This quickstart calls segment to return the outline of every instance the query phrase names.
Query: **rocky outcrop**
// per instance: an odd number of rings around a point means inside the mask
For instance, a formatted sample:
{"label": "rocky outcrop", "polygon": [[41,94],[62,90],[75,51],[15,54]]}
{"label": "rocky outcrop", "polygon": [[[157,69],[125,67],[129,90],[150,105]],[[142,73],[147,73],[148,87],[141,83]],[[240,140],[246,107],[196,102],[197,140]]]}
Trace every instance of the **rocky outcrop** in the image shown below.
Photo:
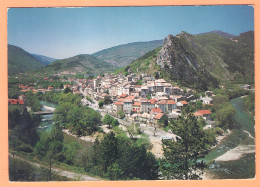
{"label": "rocky outcrop", "polygon": [[186,33],[182,32],[181,34],[176,36],[170,35],[169,35],[165,38],[163,46],[159,53],[157,57],[157,64],[163,69],[170,72],[172,76],[174,76],[176,79],[188,82],[196,81],[197,77],[197,71],[199,71],[199,67],[194,54],[190,51],[188,46],[184,43],[182,38],[185,37]]}

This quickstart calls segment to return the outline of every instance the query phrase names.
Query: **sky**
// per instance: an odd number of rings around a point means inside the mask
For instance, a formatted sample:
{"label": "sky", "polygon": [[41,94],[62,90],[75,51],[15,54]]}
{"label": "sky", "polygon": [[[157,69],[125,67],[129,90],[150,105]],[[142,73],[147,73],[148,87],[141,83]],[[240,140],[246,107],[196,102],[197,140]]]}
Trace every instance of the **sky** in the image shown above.
{"label": "sky", "polygon": [[10,8],[8,11],[8,43],[22,48],[26,51],[33,54],[39,54],[58,59],[68,58],[80,54],[90,54],[108,48],[122,44],[143,41],[148,41],[164,39],[167,35],[171,34],[175,35],[183,31],[193,34],[197,34],[217,30],[221,30],[228,33],[236,35],[250,30],[254,30],[254,9],[252,6],[242,5],[229,6],[167,6],[145,7],[95,7],[73,8]]}

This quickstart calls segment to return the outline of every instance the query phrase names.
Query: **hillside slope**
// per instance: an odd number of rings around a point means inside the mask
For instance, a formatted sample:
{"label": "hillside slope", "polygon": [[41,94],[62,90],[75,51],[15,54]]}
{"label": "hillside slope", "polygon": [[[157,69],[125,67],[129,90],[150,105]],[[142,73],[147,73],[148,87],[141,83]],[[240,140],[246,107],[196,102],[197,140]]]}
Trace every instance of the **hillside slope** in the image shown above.
{"label": "hillside slope", "polygon": [[220,30],[215,30],[213,31],[212,31],[204,33],[198,34],[199,35],[213,34],[214,33],[219,35],[225,38],[230,39],[236,36],[222,31]]}
{"label": "hillside slope", "polygon": [[46,65],[47,65],[56,60],[56,59],[49,57],[37,54],[32,54],[32,56],[34,56],[41,64],[45,66]]}
{"label": "hillside slope", "polygon": [[57,60],[44,67],[41,71],[43,73],[58,73],[58,72],[66,74],[75,74],[79,73],[84,74],[90,74],[95,75],[106,72],[107,71],[113,70],[113,66],[97,58],[87,54],[83,54],[61,60]]}
{"label": "hillside slope", "polygon": [[29,53],[23,50],[23,49],[16,46],[10,45],[8,45],[8,74],[14,74],[21,73],[32,70],[39,69],[43,66],[38,60]]}
{"label": "hillside slope", "polygon": [[174,36],[170,35],[165,38],[163,46],[149,53],[133,62],[128,66],[117,71],[125,72],[129,71],[132,72],[154,74],[158,71],[164,79],[177,81],[184,85],[198,89],[205,90],[211,87],[216,87],[220,84],[224,83],[227,81],[254,81],[254,50],[250,44],[246,45],[243,43],[230,40],[232,39],[227,39],[219,35],[220,34],[211,33],[200,35],[191,35],[183,31],[181,34]]}
{"label": "hillside slope", "polygon": [[117,46],[103,50],[93,54],[92,55],[114,66],[118,67],[122,67],[127,65],[138,58],[142,56],[148,52],[153,50],[163,45],[163,40],[154,40],[156,41],[142,42],[136,42]]}

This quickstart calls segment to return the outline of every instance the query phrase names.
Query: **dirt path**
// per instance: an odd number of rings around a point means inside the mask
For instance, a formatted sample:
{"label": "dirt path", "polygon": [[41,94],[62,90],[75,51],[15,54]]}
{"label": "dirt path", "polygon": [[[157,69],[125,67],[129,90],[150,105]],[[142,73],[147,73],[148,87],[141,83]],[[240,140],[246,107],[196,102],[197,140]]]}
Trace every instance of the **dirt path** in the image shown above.
{"label": "dirt path", "polygon": [[[73,179],[83,181],[101,181],[101,179],[93,177],[86,175],[75,173],[76,172],[67,171],[57,168],[53,167],[52,170],[53,171],[57,173],[58,175],[67,177]],[[47,168],[47,167],[40,164],[29,161],[21,157],[15,155],[14,158],[22,160],[27,162],[37,167],[43,167]],[[9,152],[9,154],[13,159],[13,154],[12,156]]]}

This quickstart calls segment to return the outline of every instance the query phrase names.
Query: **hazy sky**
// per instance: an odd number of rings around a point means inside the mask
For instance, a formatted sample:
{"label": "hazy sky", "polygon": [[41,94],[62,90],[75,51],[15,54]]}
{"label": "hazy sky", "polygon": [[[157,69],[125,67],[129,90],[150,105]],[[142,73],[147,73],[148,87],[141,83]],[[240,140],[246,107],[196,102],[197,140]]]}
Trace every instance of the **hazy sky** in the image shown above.
{"label": "hazy sky", "polygon": [[169,34],[175,35],[183,31],[193,34],[197,34],[214,30],[221,30],[236,35],[250,30],[254,30],[254,11],[253,6],[172,6],[150,7],[99,7],[77,8],[12,8],[8,10],[8,43],[18,46],[31,53],[44,55],[55,58],[65,58],[81,54],[90,54],[111,47],[122,44],[140,41],[147,41],[163,39]]}

